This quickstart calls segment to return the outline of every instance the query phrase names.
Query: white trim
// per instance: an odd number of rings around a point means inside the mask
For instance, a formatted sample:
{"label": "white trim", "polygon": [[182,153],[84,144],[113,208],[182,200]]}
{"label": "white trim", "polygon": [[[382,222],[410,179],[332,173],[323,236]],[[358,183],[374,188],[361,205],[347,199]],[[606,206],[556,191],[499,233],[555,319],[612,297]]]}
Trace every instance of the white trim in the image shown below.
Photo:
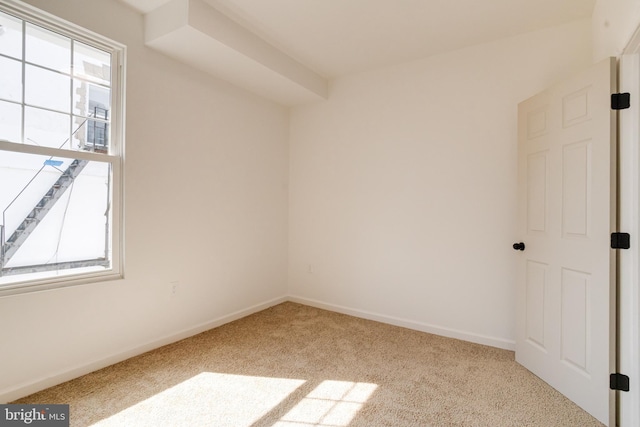
{"label": "white trim", "polygon": [[6,403],[45,389],[79,377],[158,348],[218,327],[288,301],[302,304],[339,313],[432,334],[512,351],[515,349],[515,342],[499,338],[419,322],[323,302],[317,300],[291,295],[284,295],[191,327],[147,342],[143,344],[121,350],[105,357],[86,363],[50,374],[19,385],[0,390],[0,403]]}
{"label": "white trim", "polygon": [[290,295],[289,301],[344,314],[365,319],[402,327],[418,331],[466,341],[512,351],[515,351],[515,341],[459,330],[402,318],[347,307],[298,296]]}
{"label": "white trim", "polygon": [[[15,0],[5,0],[0,7],[0,11],[10,14],[26,22],[35,24],[49,30],[109,53],[111,57],[111,113],[109,154],[103,154],[22,144],[0,140],[0,151],[7,151],[30,154],[105,162],[111,164],[110,177],[111,183],[110,206],[111,210],[109,243],[111,252],[110,261],[112,266],[104,271],[87,273],[70,270],[59,276],[52,276],[41,279],[15,276],[15,280],[0,286],[0,297],[26,292],[31,292],[101,281],[108,281],[120,279],[124,276],[124,146],[125,130],[124,126],[125,112],[125,78],[126,46],[120,43],[25,3]],[[24,135],[25,84],[20,104],[22,106],[22,138]],[[23,82],[26,59],[24,50],[26,35],[22,34],[23,54],[20,60],[23,64]],[[73,113],[71,108],[69,118],[82,117]],[[70,78],[78,78],[71,73]]]}
{"label": "white trim", "polygon": [[88,273],[69,274],[43,279],[19,281],[0,285],[0,298],[9,297],[28,293],[48,291],[66,287],[84,285],[99,282],[105,282],[119,280],[123,279],[123,274],[112,269],[108,270]]}
{"label": "white trim", "polygon": [[63,157],[69,159],[78,159],[111,163],[117,162],[120,156],[97,153],[88,151],[61,149],[50,147],[16,143],[3,140],[0,140],[0,151],[5,151],[54,157]]}
{"label": "white trim", "polygon": [[124,45],[95,32],[85,28],[31,5],[18,0],[3,0],[2,9],[8,13],[37,25],[42,26],[60,34],[94,46],[103,50],[113,53],[115,48],[117,50],[125,50]]}
{"label": "white trim", "polygon": [[640,139],[640,29],[632,38],[619,63],[619,91],[631,93],[631,108],[619,112],[619,230],[631,234],[631,249],[619,251],[619,350],[618,371],[630,377],[630,392],[618,392],[619,402],[619,425],[623,427],[640,426],[640,347],[640,291],[638,287],[640,272],[639,256],[640,252],[640,195],[640,151],[638,147]]}
{"label": "white trim", "polygon": [[639,26],[631,37],[627,45],[624,49],[623,51],[623,55],[638,53],[640,52],[640,26]]}
{"label": "white trim", "polygon": [[0,391],[0,403],[6,403],[59,384],[79,377],[161,347],[198,334],[242,318],[287,301],[285,295],[255,305],[245,309],[237,311],[177,332],[149,341],[143,344],[120,351],[99,359],[38,378],[26,383],[5,389]]}

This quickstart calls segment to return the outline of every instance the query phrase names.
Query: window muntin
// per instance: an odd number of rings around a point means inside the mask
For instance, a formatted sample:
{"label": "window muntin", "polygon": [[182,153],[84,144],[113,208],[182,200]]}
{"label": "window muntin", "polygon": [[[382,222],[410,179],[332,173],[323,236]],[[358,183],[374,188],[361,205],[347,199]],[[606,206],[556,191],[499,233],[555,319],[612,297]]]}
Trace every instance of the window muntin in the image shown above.
{"label": "window muntin", "polygon": [[[54,31],[7,14],[0,12],[0,68],[7,79],[0,84],[0,102],[6,103],[13,102],[20,105],[23,110],[20,122],[20,136],[16,136],[15,127],[3,131],[15,118],[15,112],[9,116],[0,116],[0,139],[17,143],[77,150],[97,149],[101,153],[109,153],[110,122],[112,117],[111,110],[112,53]],[[62,129],[62,116],[56,113],[66,114],[69,125]],[[66,132],[66,137],[58,138],[61,131]],[[92,138],[99,135],[99,140],[96,144]],[[44,136],[42,140],[36,139],[37,135]],[[20,38],[19,46],[24,46],[24,50],[17,47]],[[3,110],[12,110],[5,105]]]}
{"label": "window muntin", "polygon": [[89,280],[121,277],[121,182],[124,46],[106,39],[26,5],[9,0],[7,6],[0,6],[0,73],[3,77],[0,87],[0,184],[0,221],[0,295],[85,282]]}

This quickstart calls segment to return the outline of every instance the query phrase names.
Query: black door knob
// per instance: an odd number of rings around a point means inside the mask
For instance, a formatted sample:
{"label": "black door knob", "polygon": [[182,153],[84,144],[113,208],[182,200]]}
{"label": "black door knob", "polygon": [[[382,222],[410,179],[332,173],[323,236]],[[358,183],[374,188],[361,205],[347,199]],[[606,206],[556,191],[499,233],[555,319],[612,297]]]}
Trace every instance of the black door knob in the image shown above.
{"label": "black door knob", "polygon": [[518,242],[520,243],[514,243],[513,245],[513,249],[516,250],[524,251],[525,249],[525,244],[522,242]]}

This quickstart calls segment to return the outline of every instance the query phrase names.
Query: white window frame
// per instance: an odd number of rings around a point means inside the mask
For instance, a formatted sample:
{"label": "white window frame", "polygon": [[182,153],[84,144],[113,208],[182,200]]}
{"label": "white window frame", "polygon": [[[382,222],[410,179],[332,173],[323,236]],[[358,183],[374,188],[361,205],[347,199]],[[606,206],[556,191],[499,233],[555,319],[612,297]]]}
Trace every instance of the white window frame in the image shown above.
{"label": "white window frame", "polygon": [[126,46],[35,7],[16,0],[4,0],[0,6],[0,11],[110,53],[111,57],[111,96],[109,154],[104,154],[86,151],[78,151],[22,144],[0,140],[0,153],[7,152],[53,156],[103,162],[111,165],[111,194],[110,198],[111,208],[111,231],[110,235],[111,257],[111,267],[101,271],[86,273],[74,273],[70,269],[68,274],[46,278],[21,280],[19,276],[11,283],[0,285],[0,297],[31,292],[91,283],[122,279],[124,275],[123,268],[123,201],[124,197],[123,180],[125,99],[125,74]]}

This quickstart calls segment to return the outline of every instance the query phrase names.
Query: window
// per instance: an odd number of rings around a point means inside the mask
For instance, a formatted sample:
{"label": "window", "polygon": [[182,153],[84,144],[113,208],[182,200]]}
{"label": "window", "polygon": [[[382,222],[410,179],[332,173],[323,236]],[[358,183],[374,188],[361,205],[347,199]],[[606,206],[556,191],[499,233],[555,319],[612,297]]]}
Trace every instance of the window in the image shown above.
{"label": "window", "polygon": [[121,277],[121,219],[123,132],[123,86],[125,47],[103,37],[16,1],[11,0],[0,5],[0,153],[0,295],[57,287]]}

